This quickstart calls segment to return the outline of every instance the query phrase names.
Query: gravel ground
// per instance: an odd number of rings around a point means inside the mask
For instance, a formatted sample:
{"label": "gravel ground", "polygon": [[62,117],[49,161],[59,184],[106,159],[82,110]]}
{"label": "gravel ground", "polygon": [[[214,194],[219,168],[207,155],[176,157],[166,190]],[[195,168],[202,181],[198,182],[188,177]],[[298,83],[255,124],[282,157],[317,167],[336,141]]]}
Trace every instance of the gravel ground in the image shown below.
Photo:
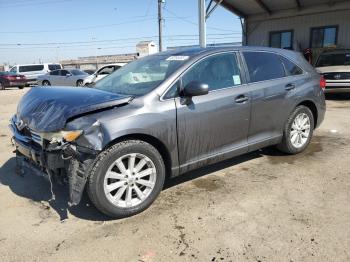
{"label": "gravel ground", "polygon": [[49,202],[50,197],[49,184],[43,179],[26,173],[23,178],[15,174],[15,160],[7,126],[9,117],[15,112],[19,99],[28,89],[21,90],[13,89],[0,92],[0,247],[1,261],[226,261],[350,261],[350,171],[349,167],[350,159],[350,95],[328,95],[326,120],[315,133],[311,144],[305,152],[296,156],[284,156],[272,149],[265,149],[193,172],[185,176],[171,180],[151,208],[139,215],[124,220],[110,220],[98,212],[85,196],[80,206],[72,208],[67,206],[68,195],[66,187],[55,186],[56,200]]}

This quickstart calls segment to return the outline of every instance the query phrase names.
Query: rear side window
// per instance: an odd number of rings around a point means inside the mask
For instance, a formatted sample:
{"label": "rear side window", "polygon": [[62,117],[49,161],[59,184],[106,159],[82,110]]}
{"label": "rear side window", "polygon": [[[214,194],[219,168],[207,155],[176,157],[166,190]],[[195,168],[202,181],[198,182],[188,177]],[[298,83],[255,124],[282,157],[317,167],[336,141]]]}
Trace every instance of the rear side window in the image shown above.
{"label": "rear side window", "polygon": [[70,73],[66,70],[59,70],[60,72],[60,73],[61,76],[65,76]]}
{"label": "rear side window", "polygon": [[50,75],[59,75],[59,70],[56,70],[51,72],[50,71]]}
{"label": "rear side window", "polygon": [[281,61],[278,55],[273,53],[263,52],[244,52],[243,54],[247,65],[250,79],[250,82],[256,82],[274,79],[285,77],[285,72]]}
{"label": "rear side window", "polygon": [[291,76],[292,75],[299,75],[303,73],[302,69],[298,66],[289,60],[281,56],[280,57],[283,64],[287,74]]}
{"label": "rear side window", "polygon": [[38,71],[42,71],[44,69],[44,65],[28,65],[24,66],[19,66],[19,72],[25,72]]}
{"label": "rear side window", "polygon": [[61,69],[61,65],[57,64],[50,64],[49,63],[48,68],[50,71]]}

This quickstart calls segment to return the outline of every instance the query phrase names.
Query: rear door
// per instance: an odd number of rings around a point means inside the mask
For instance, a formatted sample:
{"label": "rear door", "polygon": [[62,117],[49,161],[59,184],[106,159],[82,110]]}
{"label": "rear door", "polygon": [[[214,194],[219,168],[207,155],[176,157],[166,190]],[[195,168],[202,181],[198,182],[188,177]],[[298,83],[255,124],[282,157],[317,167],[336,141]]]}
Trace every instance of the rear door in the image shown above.
{"label": "rear door", "polygon": [[301,83],[302,79],[295,76],[302,74],[302,70],[287,59],[276,53],[263,51],[245,51],[243,54],[247,69],[252,102],[251,121],[248,137],[248,144],[251,145],[250,149],[252,150],[269,144],[273,138],[276,138],[282,135],[284,125],[294,105],[296,96],[296,89]]}
{"label": "rear door", "polygon": [[193,81],[199,81],[209,85],[209,94],[201,96],[193,97],[189,103],[184,103],[184,99],[180,97],[175,99],[177,110],[178,148],[179,152],[180,172],[184,172],[197,167],[224,159],[247,151],[247,138],[250,114],[250,95],[245,85],[242,85],[242,76],[236,53],[232,52],[227,52],[208,56],[195,64],[183,75],[181,85],[184,86]]}

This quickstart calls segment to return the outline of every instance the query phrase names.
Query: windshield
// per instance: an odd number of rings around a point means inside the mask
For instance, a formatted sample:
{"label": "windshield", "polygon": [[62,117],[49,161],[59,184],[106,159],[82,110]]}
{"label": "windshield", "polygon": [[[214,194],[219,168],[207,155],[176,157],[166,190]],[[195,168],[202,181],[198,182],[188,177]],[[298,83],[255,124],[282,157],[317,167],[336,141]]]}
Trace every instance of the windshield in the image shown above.
{"label": "windshield", "polygon": [[173,56],[160,54],[146,57],[133,62],[122,67],[108,76],[99,81],[95,84],[95,88],[102,90],[120,94],[136,96],[141,96],[147,94],[158,86],[170,75],[188,60],[189,56]]}
{"label": "windshield", "polygon": [[71,75],[86,75],[88,74],[84,72],[79,70],[71,70],[69,71],[73,74]]}
{"label": "windshield", "polygon": [[320,56],[317,62],[316,67],[336,66],[349,65],[350,65],[350,52],[348,53],[342,53],[324,54],[320,55]]}

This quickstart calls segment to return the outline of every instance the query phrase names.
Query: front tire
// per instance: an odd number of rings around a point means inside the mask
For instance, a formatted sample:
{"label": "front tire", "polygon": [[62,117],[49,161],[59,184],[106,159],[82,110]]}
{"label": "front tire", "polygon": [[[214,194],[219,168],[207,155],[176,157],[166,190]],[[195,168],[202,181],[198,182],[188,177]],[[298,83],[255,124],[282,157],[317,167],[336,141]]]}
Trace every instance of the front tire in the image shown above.
{"label": "front tire", "polygon": [[115,218],[122,218],[131,216],[140,213],[149,207],[157,197],[162,190],[165,178],[165,168],[163,160],[156,148],[146,142],[138,140],[129,140],[115,144],[101,153],[97,158],[93,165],[89,178],[87,189],[88,195],[93,203],[102,213]]}
{"label": "front tire", "polygon": [[42,85],[45,86],[51,86],[51,84],[48,80],[44,80],[43,82],[42,80]]}
{"label": "front tire", "polygon": [[83,85],[83,80],[78,80],[76,83],[77,88],[78,87],[82,87]]}
{"label": "front tire", "polygon": [[311,140],[313,134],[314,126],[314,119],[313,115],[311,111],[308,107],[300,105],[302,106],[297,106],[288,119],[283,132],[283,137],[281,143],[276,147],[281,151],[288,154],[296,154],[304,151],[309,144]]}
{"label": "front tire", "polygon": [[1,81],[0,83],[0,90],[5,90],[5,87],[3,83]]}

